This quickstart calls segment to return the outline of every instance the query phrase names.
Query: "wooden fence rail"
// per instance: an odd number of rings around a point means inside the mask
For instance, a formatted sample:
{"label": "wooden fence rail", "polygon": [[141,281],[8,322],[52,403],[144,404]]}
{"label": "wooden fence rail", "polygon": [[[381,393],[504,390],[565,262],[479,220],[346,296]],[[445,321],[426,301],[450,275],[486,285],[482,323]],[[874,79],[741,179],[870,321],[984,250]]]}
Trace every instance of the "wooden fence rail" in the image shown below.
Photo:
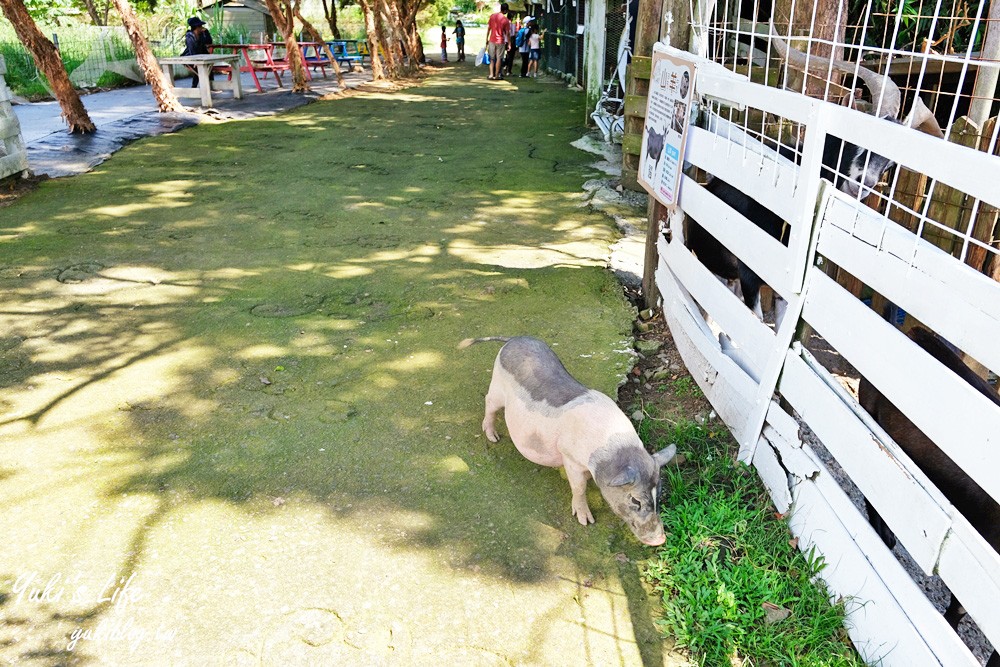
{"label": "wooden fence rail", "polygon": [[[790,223],[789,245],[778,243],[691,178],[683,179],[678,211],[668,218],[669,235],[658,235],[655,275],[666,321],[691,374],[740,443],[740,458],[754,464],[780,512],[791,512],[790,527],[803,551],[815,547],[828,564],[823,574],[834,595],[846,598],[851,638],[867,660],[885,665],[978,665],[977,660],[884,545],[839,484],[816,439],[877,510],[924,572],[941,576],[995,647],[1000,641],[1000,557],[859,404],[853,394],[812,354],[807,329],[821,335],[825,354],[833,354],[870,381],[992,497],[1000,500],[999,408],[937,362],[830,275],[829,267],[835,264],[859,284],[867,285],[990,369],[1000,369],[1000,284],[971,265],[993,254],[958,237],[958,246],[941,247],[927,225],[908,224],[892,206],[886,215],[844,195],[819,178],[819,160],[828,133],[885,156],[925,181],[912,180],[913,210],[994,247],[1000,195],[1000,159],[980,150],[992,129],[957,125],[950,143],[847,108],[753,83],[706,60],[659,45],[655,48],[696,62],[696,96],[729,107],[758,109],[806,126],[800,165],[789,162],[755,138],[720,120],[691,130],[685,160],[747,193]],[[691,217],[766,280],[789,305],[779,328],[766,327],[693,256],[684,244],[684,218]]]}

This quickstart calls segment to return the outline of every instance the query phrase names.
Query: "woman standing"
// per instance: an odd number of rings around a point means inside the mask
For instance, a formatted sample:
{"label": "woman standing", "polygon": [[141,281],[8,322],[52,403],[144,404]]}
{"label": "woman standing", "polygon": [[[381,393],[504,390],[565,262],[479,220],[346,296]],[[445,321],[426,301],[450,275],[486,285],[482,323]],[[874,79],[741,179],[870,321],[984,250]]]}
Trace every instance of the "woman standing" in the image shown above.
{"label": "woman standing", "polygon": [[465,44],[465,29],[461,20],[457,20],[453,33],[455,36],[455,42],[458,53],[457,60],[460,62],[465,61],[464,42]]}

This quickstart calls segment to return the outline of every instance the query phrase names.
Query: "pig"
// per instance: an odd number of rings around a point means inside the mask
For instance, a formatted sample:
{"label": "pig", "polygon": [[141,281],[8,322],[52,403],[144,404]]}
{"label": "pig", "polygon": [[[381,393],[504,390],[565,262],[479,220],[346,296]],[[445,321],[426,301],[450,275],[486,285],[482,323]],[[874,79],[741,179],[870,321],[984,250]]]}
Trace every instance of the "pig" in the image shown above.
{"label": "pig", "polygon": [[630,420],[609,396],[586,387],[572,377],[549,346],[537,338],[492,336],[461,341],[460,348],[487,341],[504,342],[495,362],[492,378],[486,398],[482,428],[490,442],[498,442],[500,437],[495,428],[496,414],[503,408],[509,434],[517,450],[531,462],[548,467],[564,467],[572,493],[571,512],[585,526],[595,521],[586,499],[587,480],[593,479],[613,512],[625,521],[638,540],[652,547],[665,543],[665,533],[659,514],[660,468],[674,457],[677,446],[671,445],[652,455],[648,453]]}

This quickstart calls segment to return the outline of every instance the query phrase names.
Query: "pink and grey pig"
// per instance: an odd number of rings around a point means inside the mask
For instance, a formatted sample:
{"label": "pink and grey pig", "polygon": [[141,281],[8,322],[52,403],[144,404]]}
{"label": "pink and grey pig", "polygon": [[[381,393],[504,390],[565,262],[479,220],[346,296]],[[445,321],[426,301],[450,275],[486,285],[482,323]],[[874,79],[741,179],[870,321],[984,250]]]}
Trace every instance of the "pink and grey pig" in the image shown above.
{"label": "pink and grey pig", "polygon": [[505,343],[495,361],[492,379],[486,398],[486,408],[482,427],[490,442],[500,441],[494,425],[497,412],[503,408],[509,434],[518,451],[527,459],[539,465],[565,468],[572,492],[572,512],[584,526],[595,521],[585,497],[587,480],[592,477],[614,513],[623,519],[639,540],[648,545],[663,545],[665,536],[658,510],[660,468],[676,454],[674,444],[653,455],[646,451],[630,420],[609,396],[584,386],[572,377],[546,343],[531,337],[487,337],[462,340],[463,348],[479,342],[496,341]]}

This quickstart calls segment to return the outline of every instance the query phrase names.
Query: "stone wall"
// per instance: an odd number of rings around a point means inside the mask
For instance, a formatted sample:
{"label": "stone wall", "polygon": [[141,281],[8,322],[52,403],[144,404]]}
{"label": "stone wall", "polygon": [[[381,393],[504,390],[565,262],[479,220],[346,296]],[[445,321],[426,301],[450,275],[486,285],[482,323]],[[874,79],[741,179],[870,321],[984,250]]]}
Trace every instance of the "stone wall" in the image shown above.
{"label": "stone wall", "polygon": [[11,102],[12,95],[5,81],[6,66],[4,58],[0,55],[0,179],[28,170],[28,162],[25,148],[18,119],[14,113]]}

